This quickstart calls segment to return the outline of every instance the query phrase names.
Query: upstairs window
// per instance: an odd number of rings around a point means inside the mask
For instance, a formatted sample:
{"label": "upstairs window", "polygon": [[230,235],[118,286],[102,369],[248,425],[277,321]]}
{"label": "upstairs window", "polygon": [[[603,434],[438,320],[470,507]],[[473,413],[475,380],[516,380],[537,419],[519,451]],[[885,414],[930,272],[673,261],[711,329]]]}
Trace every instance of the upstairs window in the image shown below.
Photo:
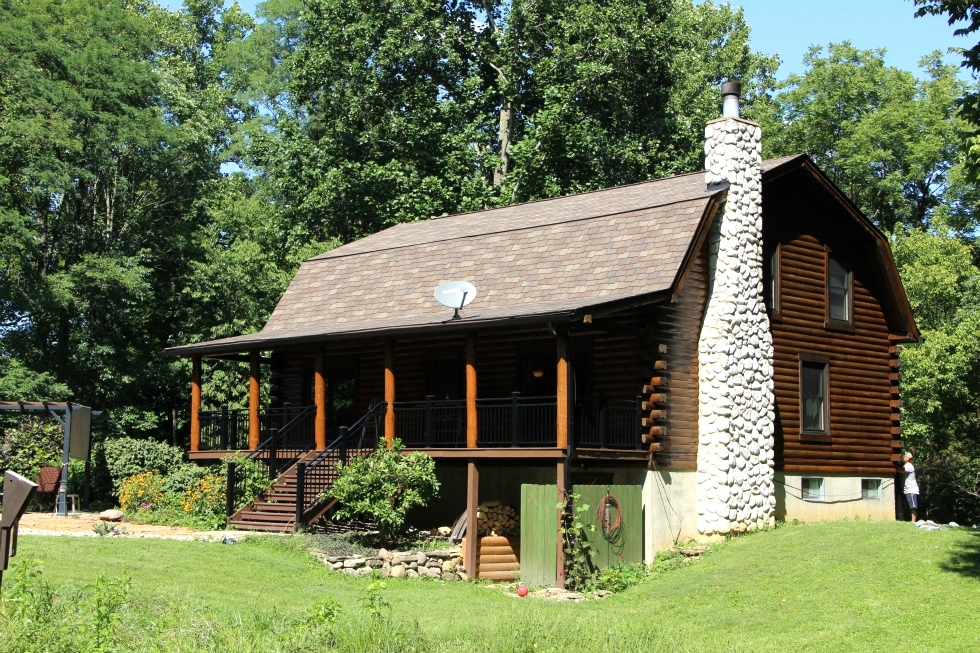
{"label": "upstairs window", "polygon": [[829,256],[827,266],[827,318],[829,322],[850,323],[852,319],[852,275],[842,263],[836,258]]}
{"label": "upstairs window", "polygon": [[800,409],[801,435],[829,437],[829,383],[828,374],[829,362],[826,358],[800,354]]}
{"label": "upstairs window", "polygon": [[771,315],[778,315],[780,312],[780,261],[781,249],[778,243],[775,248],[770,254],[768,260],[767,278],[765,286],[765,296],[766,306],[769,310]]}

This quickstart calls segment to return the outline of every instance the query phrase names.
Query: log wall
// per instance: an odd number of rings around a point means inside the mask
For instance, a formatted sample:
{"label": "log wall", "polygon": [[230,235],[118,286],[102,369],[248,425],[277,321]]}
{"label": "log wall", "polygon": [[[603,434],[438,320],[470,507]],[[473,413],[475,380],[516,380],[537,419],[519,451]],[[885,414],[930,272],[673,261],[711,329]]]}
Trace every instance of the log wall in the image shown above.
{"label": "log wall", "polygon": [[[794,201],[806,180],[773,182],[764,202],[764,241],[766,261],[779,246],[779,311],[771,313],[774,348],[774,368],[777,415],[775,441],[776,468],[789,472],[893,474],[900,433],[896,401],[898,397],[897,348],[891,345],[889,327],[881,301],[883,285],[872,263],[871,242],[839,204],[817,188],[806,194],[807,203]],[[829,438],[801,435],[800,353],[829,358]],[[826,270],[829,253],[848,263],[853,275],[852,329],[839,328],[826,324]]]}

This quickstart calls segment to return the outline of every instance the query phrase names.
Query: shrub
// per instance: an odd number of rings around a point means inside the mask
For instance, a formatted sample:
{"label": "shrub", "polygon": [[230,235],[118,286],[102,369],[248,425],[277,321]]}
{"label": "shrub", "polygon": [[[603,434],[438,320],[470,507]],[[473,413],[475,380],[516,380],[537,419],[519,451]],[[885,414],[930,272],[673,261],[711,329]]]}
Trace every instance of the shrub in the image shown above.
{"label": "shrub", "polygon": [[188,488],[185,493],[182,505],[184,512],[207,518],[218,517],[224,518],[226,503],[226,481],[223,475],[207,473]]}
{"label": "shrub", "polygon": [[227,479],[227,463],[232,462],[236,463],[236,473],[244,475],[244,482],[235,498],[235,506],[236,510],[252,502],[256,496],[270,485],[268,465],[262,461],[233,455],[222,459],[222,465],[221,472],[222,478]]}
{"label": "shrub", "polygon": [[201,466],[191,463],[184,463],[168,472],[163,478],[163,490],[168,493],[182,495],[187,492],[189,488],[206,476],[215,473],[214,467]]}
{"label": "shrub", "polygon": [[615,592],[621,592],[644,580],[649,574],[649,568],[643,563],[622,563],[600,570],[595,579],[594,588],[598,590],[607,590]]}
{"label": "shrub", "polygon": [[335,515],[342,519],[364,519],[375,524],[385,539],[391,541],[404,532],[407,513],[413,507],[426,505],[438,492],[439,483],[436,477],[434,459],[421,452],[415,452],[408,456],[401,455],[404,447],[399,439],[395,439],[391,448],[387,448],[384,440],[380,441],[377,449],[372,455],[354,458],[348,465],[338,465],[338,477],[327,495],[339,499],[341,506]]}
{"label": "shrub", "polygon": [[119,489],[119,502],[123,511],[132,513],[138,510],[159,510],[165,508],[169,502],[163,488],[163,478],[155,471],[151,470],[143,473],[132,475],[122,482]]}
{"label": "shrub", "polygon": [[6,427],[0,437],[0,474],[8,470],[19,474],[32,481],[36,479],[41,468],[47,466],[60,466],[62,461],[64,429],[57,421],[33,416],[24,416],[15,427]]}
{"label": "shrub", "polygon": [[183,465],[183,453],[181,449],[153,440],[140,440],[132,438],[112,438],[103,443],[104,458],[112,481],[113,488],[118,490],[124,480],[132,476],[154,470],[164,477]]}

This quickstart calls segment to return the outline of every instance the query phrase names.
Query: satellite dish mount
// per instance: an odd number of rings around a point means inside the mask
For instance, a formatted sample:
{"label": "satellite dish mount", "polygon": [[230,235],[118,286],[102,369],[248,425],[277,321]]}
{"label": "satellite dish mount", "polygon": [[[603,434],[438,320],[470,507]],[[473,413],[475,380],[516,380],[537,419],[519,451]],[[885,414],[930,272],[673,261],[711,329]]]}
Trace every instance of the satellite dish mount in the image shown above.
{"label": "satellite dish mount", "polygon": [[459,312],[474,300],[477,294],[475,286],[468,282],[462,281],[453,281],[441,285],[435,290],[434,295],[437,300],[443,305],[454,309],[454,314],[451,320],[460,320],[462,317]]}

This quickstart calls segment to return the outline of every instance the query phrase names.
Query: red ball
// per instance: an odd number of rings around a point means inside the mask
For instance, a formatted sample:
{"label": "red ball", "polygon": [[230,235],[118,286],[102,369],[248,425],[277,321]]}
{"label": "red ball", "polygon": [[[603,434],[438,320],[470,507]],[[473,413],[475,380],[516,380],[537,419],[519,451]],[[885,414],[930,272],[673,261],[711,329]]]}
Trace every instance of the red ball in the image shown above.
{"label": "red ball", "polygon": [[528,589],[525,585],[522,584],[518,586],[517,593],[520,597],[525,597],[528,593]]}

